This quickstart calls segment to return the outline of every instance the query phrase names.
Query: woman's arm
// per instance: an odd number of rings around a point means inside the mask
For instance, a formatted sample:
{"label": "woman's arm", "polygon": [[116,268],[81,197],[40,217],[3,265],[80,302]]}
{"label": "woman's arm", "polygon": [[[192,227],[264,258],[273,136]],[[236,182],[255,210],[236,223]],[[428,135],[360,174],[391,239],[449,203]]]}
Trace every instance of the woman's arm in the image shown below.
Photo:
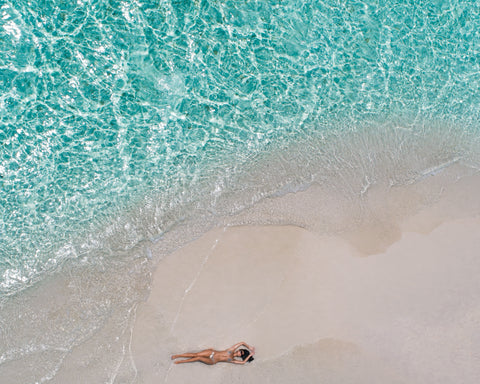
{"label": "woman's arm", "polygon": [[251,351],[255,350],[254,349],[244,342],[241,342],[236,344],[227,350],[231,351],[229,350],[233,351],[237,349],[242,346],[243,346],[250,350]]}
{"label": "woman's arm", "polygon": [[242,364],[242,365],[246,363],[247,361],[248,360],[242,361],[233,360],[231,363],[236,364]]}

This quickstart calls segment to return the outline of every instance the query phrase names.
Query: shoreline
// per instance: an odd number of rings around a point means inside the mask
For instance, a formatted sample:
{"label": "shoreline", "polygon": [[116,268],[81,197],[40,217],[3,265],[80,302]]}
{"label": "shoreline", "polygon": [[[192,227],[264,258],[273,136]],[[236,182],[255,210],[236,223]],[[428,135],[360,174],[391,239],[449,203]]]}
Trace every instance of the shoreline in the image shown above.
{"label": "shoreline", "polygon": [[[476,382],[480,341],[474,329],[480,317],[478,301],[480,264],[475,255],[480,237],[480,176],[474,169],[452,166],[440,173],[410,185],[395,187],[373,186],[355,200],[336,194],[334,190],[313,184],[306,190],[266,199],[235,215],[223,217],[216,227],[199,236],[196,227],[181,227],[169,235],[173,245],[183,239],[183,246],[168,254],[162,241],[136,250],[129,262],[113,259],[108,267],[96,268],[88,264],[64,269],[9,302],[7,312],[17,320],[4,324],[6,353],[0,355],[2,376],[13,383],[33,382],[46,379],[53,383],[95,381],[152,383],[225,382],[314,382],[320,380],[332,383],[361,382],[423,383],[433,377],[437,383],[450,383],[453,376],[468,384]],[[242,368],[224,363],[210,368],[199,364],[173,366],[170,360],[171,354],[211,347],[226,348],[239,341],[245,341],[258,349],[255,361]],[[25,313],[17,316],[18,308]]]}

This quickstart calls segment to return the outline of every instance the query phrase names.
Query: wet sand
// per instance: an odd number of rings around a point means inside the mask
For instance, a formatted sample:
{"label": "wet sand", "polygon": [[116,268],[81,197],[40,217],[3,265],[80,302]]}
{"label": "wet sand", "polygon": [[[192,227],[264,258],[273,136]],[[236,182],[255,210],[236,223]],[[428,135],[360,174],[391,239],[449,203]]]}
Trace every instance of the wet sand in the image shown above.
{"label": "wet sand", "polygon": [[[301,217],[312,213],[308,191],[289,195],[254,209],[263,215],[285,205],[296,207],[288,221],[299,225],[231,225],[215,228],[160,261],[155,273],[149,298],[137,308],[130,347],[137,381],[144,383],[245,383],[319,383],[477,383],[480,378],[480,231],[479,181],[477,176],[439,187],[441,198],[420,208],[404,209],[402,216],[388,208],[410,206],[414,195],[404,190],[394,202],[381,199],[373,190],[376,223],[333,233],[322,232],[321,214],[307,225],[301,225]],[[169,355],[212,347],[220,350],[240,341],[244,341],[257,347],[255,361],[245,366],[226,364],[207,366],[200,363],[173,365]],[[249,223],[248,211],[239,222]],[[436,182],[433,177],[425,188],[432,188]]]}

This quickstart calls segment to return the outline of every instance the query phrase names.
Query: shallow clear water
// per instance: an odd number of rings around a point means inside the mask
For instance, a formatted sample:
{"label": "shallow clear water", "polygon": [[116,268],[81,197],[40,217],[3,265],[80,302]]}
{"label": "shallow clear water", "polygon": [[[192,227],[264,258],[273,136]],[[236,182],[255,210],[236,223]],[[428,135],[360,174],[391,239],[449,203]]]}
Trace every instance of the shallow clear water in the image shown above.
{"label": "shallow clear water", "polygon": [[[242,161],[303,137],[335,129],[354,130],[366,122],[387,121],[399,116],[409,124],[433,120],[456,121],[456,129],[476,131],[479,114],[480,5],[469,2],[345,2],[171,1],[154,2],[82,1],[75,2],[9,1],[1,6],[0,107],[0,197],[2,214],[0,246],[0,285],[4,293],[20,288],[43,271],[53,268],[62,258],[80,256],[83,237],[103,229],[116,217],[146,197],[155,196],[156,221],[128,238],[128,244],[162,233],[179,218],[165,219],[165,211],[198,200],[211,207],[229,176],[225,170],[242,173]],[[218,181],[197,193],[198,184],[206,177]]]}
{"label": "shallow clear water", "polygon": [[[345,177],[338,186],[349,193],[360,193],[380,176],[391,182],[408,182],[427,171],[459,160],[477,167],[470,145],[478,141],[480,109],[480,3],[467,1],[185,1],[12,1],[3,2],[0,10],[0,293],[4,296],[20,290],[54,271],[67,259],[103,264],[105,258],[113,258],[145,241],[156,241],[181,223],[232,214],[262,198],[303,188],[313,181],[335,183],[335,175],[345,170],[347,179],[354,173],[350,165],[356,162],[355,177],[361,181],[345,187]],[[383,164],[388,151],[389,168],[377,174],[374,164]],[[361,138],[363,130],[379,132],[375,140]]]}

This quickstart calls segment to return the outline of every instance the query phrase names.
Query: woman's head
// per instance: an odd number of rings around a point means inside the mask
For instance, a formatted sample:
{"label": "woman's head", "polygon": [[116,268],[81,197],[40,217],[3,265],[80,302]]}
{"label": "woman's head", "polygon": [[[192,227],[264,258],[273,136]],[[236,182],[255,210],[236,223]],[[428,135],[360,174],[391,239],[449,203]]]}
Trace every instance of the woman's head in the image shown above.
{"label": "woman's head", "polygon": [[[239,350],[240,354],[240,357],[245,361],[250,354],[250,352],[246,349],[241,349]],[[252,362],[254,360],[253,356],[249,356],[251,357],[246,361],[248,362]]]}

